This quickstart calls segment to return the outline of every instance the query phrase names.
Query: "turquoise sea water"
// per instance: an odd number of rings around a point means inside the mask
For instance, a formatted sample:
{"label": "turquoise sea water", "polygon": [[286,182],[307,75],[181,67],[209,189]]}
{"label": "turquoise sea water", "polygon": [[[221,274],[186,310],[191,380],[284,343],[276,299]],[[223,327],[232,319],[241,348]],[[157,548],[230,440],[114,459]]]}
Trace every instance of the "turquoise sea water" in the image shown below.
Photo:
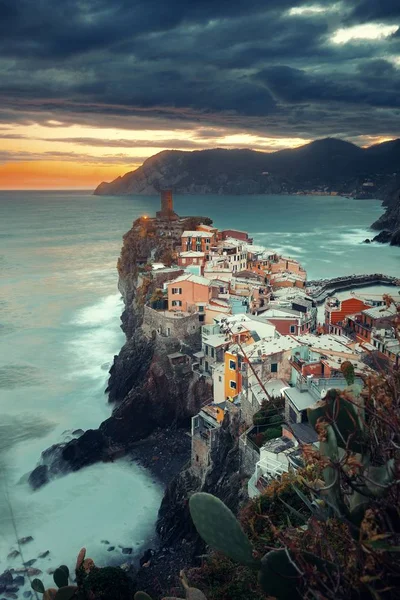
{"label": "turquoise sea water", "polygon": [[[49,549],[52,553],[43,568],[59,563],[67,563],[83,544],[88,547],[90,555],[101,562],[105,550],[99,540],[106,538],[113,544],[134,545],[140,543],[152,529],[162,491],[143,470],[128,465],[123,461],[107,465],[99,464],[53,482],[38,492],[30,491],[23,476],[35,466],[42,450],[68,436],[68,431],[96,426],[111,413],[104,394],[109,364],[125,340],[119,327],[122,304],[117,289],[116,260],[120,250],[122,234],[129,229],[133,220],[142,214],[153,215],[160,204],[156,197],[116,198],[97,197],[81,192],[0,192],[0,569],[13,565],[5,559],[13,540],[5,490],[11,499],[20,536],[33,535],[35,540],[27,550],[26,561]],[[201,214],[213,218],[216,226],[250,231],[255,242],[300,259],[312,278],[355,273],[381,272],[400,276],[400,248],[360,244],[370,233],[367,227],[383,212],[379,202],[322,197],[251,196],[247,197],[189,196],[175,198],[175,209],[180,214]]]}

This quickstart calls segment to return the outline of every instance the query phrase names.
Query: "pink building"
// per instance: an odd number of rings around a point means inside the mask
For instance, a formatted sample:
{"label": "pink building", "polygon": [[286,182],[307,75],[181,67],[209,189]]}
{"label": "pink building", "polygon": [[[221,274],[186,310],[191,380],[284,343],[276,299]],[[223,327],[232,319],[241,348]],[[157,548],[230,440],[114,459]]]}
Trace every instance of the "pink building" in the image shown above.
{"label": "pink building", "polygon": [[211,286],[211,281],[204,277],[192,274],[185,274],[166,284],[168,292],[168,310],[173,311],[189,312],[190,313],[197,312],[201,313],[205,311],[205,308],[211,298],[218,295],[218,289]]}

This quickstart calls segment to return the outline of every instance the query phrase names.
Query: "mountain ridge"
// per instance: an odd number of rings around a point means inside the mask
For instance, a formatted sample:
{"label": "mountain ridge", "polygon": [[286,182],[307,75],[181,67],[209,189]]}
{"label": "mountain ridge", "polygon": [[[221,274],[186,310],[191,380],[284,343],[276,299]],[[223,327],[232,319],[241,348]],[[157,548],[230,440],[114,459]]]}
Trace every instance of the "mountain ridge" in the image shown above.
{"label": "mountain ridge", "polygon": [[[400,165],[400,139],[392,140],[366,148],[362,148],[350,142],[336,138],[324,138],[294,149],[285,149],[269,153],[246,149],[230,149],[220,148],[188,151],[174,150],[164,150],[150,157],[136,170],[130,171],[110,182],[103,182],[94,190],[94,195],[157,195],[162,189],[171,188],[175,193],[194,194],[234,194],[291,193],[324,190],[347,194],[353,193],[368,197],[368,193],[382,188]],[[363,189],[363,184],[372,177],[374,190]]]}

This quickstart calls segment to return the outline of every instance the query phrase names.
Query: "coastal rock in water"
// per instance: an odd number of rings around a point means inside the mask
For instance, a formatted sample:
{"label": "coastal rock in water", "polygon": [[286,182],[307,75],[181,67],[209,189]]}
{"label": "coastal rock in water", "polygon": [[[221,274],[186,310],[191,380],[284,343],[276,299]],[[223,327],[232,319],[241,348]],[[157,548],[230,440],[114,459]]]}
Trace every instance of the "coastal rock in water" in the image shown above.
{"label": "coastal rock in water", "polygon": [[25,536],[27,537],[23,537],[18,540],[18,543],[22,545],[26,544],[34,540],[32,536]]}
{"label": "coastal rock in water", "polygon": [[34,469],[31,473],[28,480],[31,486],[34,490],[38,489],[44,485],[49,482],[49,470],[47,465],[40,465]]}
{"label": "coastal rock in water", "polygon": [[386,206],[385,212],[377,221],[372,224],[372,229],[383,230],[379,235],[375,237],[373,241],[377,241],[383,243],[389,243],[396,246],[400,244],[400,183],[397,178],[397,185],[392,192],[387,195],[384,202]]}
{"label": "coastal rock in water", "polygon": [[366,238],[363,243],[370,244],[371,242],[372,241],[368,238]]}
{"label": "coastal rock in water", "polygon": [[36,561],[36,559],[30,559],[30,560],[23,563],[25,567],[31,567]]}
{"label": "coastal rock in water", "polygon": [[17,586],[21,587],[25,585],[25,577],[21,575],[18,576],[13,579],[13,583]]}
{"label": "coastal rock in water", "polygon": [[39,558],[42,559],[47,557],[50,553],[50,551],[48,550],[38,555]]}
{"label": "coastal rock in water", "polygon": [[82,436],[68,443],[62,450],[62,459],[68,464],[72,471],[76,471],[83,467],[94,463],[102,459],[105,450],[107,445],[102,432],[98,430],[87,430]]}
{"label": "coastal rock in water", "polygon": [[16,550],[11,551],[8,555],[7,558],[8,559],[13,559],[20,555],[20,552]]}
{"label": "coastal rock in water", "polygon": [[400,228],[393,233],[390,243],[391,246],[400,246]]}
{"label": "coastal rock in water", "polygon": [[372,242],[384,243],[388,243],[390,242],[392,237],[392,233],[390,231],[384,230],[383,230],[373,238]]}
{"label": "coastal rock in water", "polygon": [[0,585],[4,586],[4,588],[9,585],[12,585],[13,581],[13,577],[11,571],[7,570],[1,575],[0,576]]}

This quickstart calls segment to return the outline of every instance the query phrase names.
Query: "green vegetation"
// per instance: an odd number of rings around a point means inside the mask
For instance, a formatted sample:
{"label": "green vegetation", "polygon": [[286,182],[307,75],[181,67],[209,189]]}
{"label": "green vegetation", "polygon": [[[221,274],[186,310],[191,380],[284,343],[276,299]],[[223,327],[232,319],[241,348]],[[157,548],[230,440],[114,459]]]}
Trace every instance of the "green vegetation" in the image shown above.
{"label": "green vegetation", "polygon": [[[210,600],[240,599],[257,600],[270,596],[280,599],[322,598],[330,600],[351,599],[389,600],[400,597],[400,509],[399,504],[400,488],[398,476],[400,453],[400,372],[372,375],[363,394],[353,383],[354,379],[351,370],[345,369],[350,385],[345,391],[332,390],[324,401],[309,411],[309,419],[319,436],[320,449],[303,446],[303,458],[306,466],[272,481],[263,494],[242,511],[239,523],[218,498],[203,493],[195,494],[190,498],[190,511],[199,534],[214,551],[201,569],[193,570],[190,575],[201,588],[206,589]],[[221,579],[220,563],[224,565],[225,576]],[[229,585],[229,580],[235,583],[232,589]],[[236,577],[236,572],[240,572],[240,581]]]}
{"label": "green vegetation", "polygon": [[82,549],[78,556],[75,573],[77,585],[69,585],[70,575],[68,567],[63,565],[56,569],[53,575],[54,582],[59,589],[51,588],[46,590],[42,581],[36,578],[32,582],[32,589],[38,593],[43,594],[43,600],[117,600],[129,600],[132,596],[131,583],[126,573],[120,568],[113,567],[97,568],[91,558],[85,558],[86,550]]}

